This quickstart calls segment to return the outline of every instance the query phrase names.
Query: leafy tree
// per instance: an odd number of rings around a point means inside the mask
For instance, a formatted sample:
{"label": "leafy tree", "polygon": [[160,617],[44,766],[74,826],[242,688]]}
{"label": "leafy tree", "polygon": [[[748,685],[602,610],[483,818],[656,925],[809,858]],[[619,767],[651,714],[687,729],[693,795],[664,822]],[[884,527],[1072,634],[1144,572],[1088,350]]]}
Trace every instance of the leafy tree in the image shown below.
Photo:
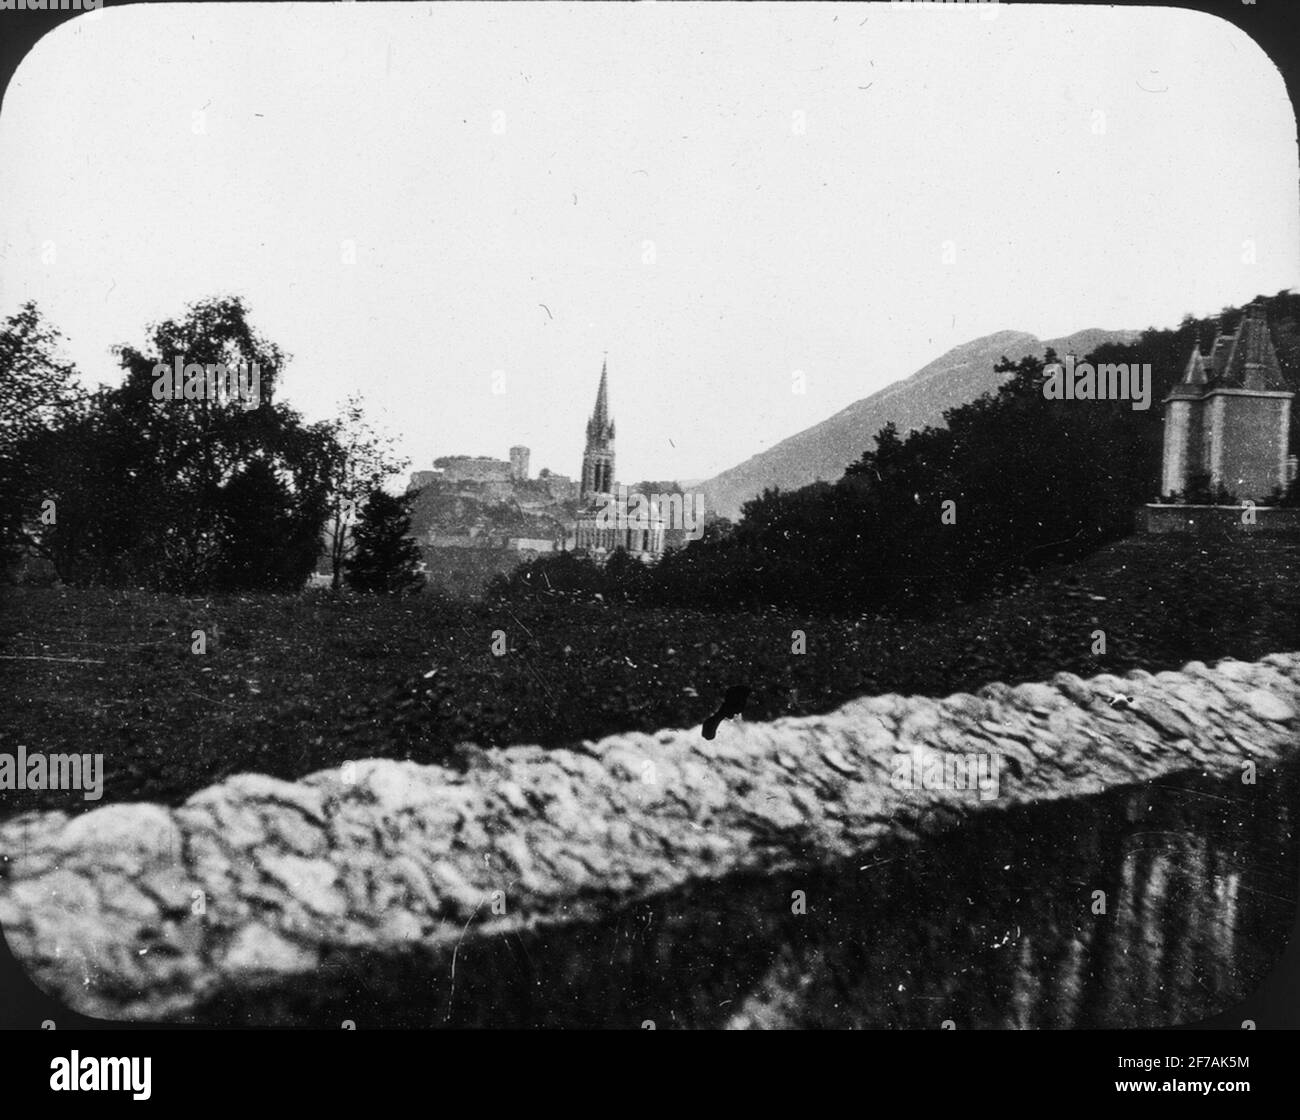
{"label": "leafy tree", "polygon": [[[297,413],[272,398],[285,355],[253,332],[241,299],[225,298],[196,303],[181,320],[167,320],[151,328],[151,349],[118,348],[125,377],[119,388],[97,391],[85,411],[53,427],[38,440],[39,486],[58,501],[58,524],[38,527],[37,544],[69,582],[129,583],[188,592],[219,587],[246,590],[300,585],[312,568],[325,516],[331,466],[339,451],[327,425],[305,425]],[[202,394],[196,399],[165,399],[158,370],[172,370],[179,359],[181,366],[219,364],[257,371],[257,394],[248,400]],[[272,535],[250,522],[273,524]]]}
{"label": "leafy tree", "polygon": [[599,596],[604,597],[608,584],[602,566],[588,556],[571,552],[560,552],[536,557],[515,567],[510,573],[496,576],[489,582],[485,596],[488,600],[523,601],[584,601]]}
{"label": "leafy tree", "polygon": [[614,549],[606,561],[603,572],[608,594],[631,600],[638,600],[650,581],[650,570],[645,562],[632,556],[623,546]]}
{"label": "leafy tree", "polygon": [[353,394],[346,402],[341,416],[330,423],[330,431],[340,450],[332,465],[327,532],[327,542],[331,563],[333,590],[339,588],[347,561],[354,552],[353,530],[359,505],[368,495],[405,469],[409,461],[393,454],[394,439],[376,432],[365,418],[361,396]]}
{"label": "leafy tree", "polygon": [[163,546],[155,537],[157,526],[150,516],[148,490],[160,480],[146,457],[147,447],[139,446],[115,405],[113,392],[102,388],[93,395],[84,413],[66,418],[34,439],[29,460],[37,485],[55,504],[57,519],[53,525],[28,523],[32,547],[51,562],[66,583],[118,585],[145,583],[146,556],[150,564],[162,563],[154,550]]}
{"label": "leafy tree", "polygon": [[218,589],[231,590],[255,589],[274,590],[294,590],[302,584],[304,570],[310,570],[317,558],[319,542],[312,530],[312,522],[294,517],[292,496],[287,485],[267,462],[257,459],[239,471],[221,491],[223,521],[221,551],[225,559],[213,582]]}
{"label": "leafy tree", "polygon": [[[44,498],[35,468],[37,456],[35,441],[51,424],[74,415],[85,404],[86,394],[76,385],[74,368],[57,357],[60,334],[44,320],[35,302],[28,301],[0,327],[0,565],[7,567],[16,560],[24,545],[24,525],[38,519]],[[58,518],[57,505],[51,515]]]}
{"label": "leafy tree", "polygon": [[410,593],[420,588],[424,581],[419,571],[420,550],[411,536],[410,495],[396,497],[376,488],[370,493],[359,513],[354,531],[355,549],[346,563],[345,573],[348,585],[355,590],[388,594]]}

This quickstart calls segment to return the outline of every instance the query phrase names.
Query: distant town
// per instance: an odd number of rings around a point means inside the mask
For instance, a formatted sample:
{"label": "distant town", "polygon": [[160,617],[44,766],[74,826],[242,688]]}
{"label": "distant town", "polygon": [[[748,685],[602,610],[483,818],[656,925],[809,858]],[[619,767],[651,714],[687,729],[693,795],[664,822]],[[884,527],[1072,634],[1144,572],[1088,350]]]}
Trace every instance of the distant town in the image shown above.
{"label": "distant town", "polygon": [[676,482],[621,484],[615,477],[615,424],[610,405],[608,362],[602,365],[595,402],[585,430],[580,479],[542,468],[534,479],[530,472],[530,447],[510,446],[508,460],[485,456],[452,455],[435,458],[432,469],[413,471],[406,492],[412,495],[412,529],[423,555],[426,577],[457,595],[477,595],[494,575],[507,573],[527,558],[568,550],[603,562],[619,548],[647,564],[669,549],[698,538],[704,513],[701,495],[684,495]]}

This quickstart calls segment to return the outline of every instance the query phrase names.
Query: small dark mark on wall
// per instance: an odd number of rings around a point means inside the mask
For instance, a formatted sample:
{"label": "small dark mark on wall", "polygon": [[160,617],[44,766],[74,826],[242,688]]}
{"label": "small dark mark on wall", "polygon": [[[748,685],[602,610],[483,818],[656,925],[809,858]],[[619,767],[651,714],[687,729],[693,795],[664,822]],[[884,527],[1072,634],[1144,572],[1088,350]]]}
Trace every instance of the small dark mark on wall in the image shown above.
{"label": "small dark mark on wall", "polygon": [[728,688],[722,702],[717,711],[702,724],[703,737],[708,741],[715,738],[718,727],[722,720],[740,715],[749,697],[749,688],[745,685],[733,685]]}

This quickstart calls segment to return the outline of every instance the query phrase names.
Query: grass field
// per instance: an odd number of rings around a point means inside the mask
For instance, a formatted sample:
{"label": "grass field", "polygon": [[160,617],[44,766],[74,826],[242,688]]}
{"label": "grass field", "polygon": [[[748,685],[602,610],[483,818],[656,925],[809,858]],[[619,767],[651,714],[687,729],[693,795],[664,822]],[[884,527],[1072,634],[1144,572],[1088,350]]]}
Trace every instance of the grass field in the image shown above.
{"label": "grass field", "polygon": [[[1013,593],[928,618],[818,619],[787,612],[725,615],[598,604],[533,607],[450,606],[430,596],[400,601],[304,595],[195,598],[99,590],[7,588],[0,616],[0,751],[104,753],[106,790],[100,803],[66,791],[0,791],[0,816],[39,806],[77,812],[111,801],[150,799],[174,804],[227,774],[252,770],[290,779],[353,758],[380,756],[457,763],[456,745],[468,741],[490,748],[522,742],[555,746],[620,731],[693,726],[710,713],[729,684],[745,682],[753,689],[746,719],[824,712],[857,695],[889,691],[943,695],[993,682],[1041,679],[1063,669],[1081,674],[1176,667],[1191,659],[1250,658],[1300,645],[1300,544],[1270,541],[1188,545],[1166,538],[1130,539],[1068,569],[1041,574]],[[191,652],[194,630],[208,633],[207,653]],[[791,653],[794,630],[806,633],[806,654]],[[1106,654],[1092,654],[1095,630],[1106,632]],[[493,636],[503,630],[509,652],[493,655]]]}

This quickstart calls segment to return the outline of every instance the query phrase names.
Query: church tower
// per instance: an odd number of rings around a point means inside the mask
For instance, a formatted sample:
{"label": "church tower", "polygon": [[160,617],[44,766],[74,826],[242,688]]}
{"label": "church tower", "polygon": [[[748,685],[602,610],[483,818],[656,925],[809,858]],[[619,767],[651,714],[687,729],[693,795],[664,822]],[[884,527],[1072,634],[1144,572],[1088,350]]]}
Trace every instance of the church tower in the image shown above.
{"label": "church tower", "polygon": [[585,449],[583,456],[580,498],[584,503],[599,495],[612,494],[614,487],[614,448],[615,426],[609,412],[607,380],[607,363],[603,363],[595,407],[587,424]]}

